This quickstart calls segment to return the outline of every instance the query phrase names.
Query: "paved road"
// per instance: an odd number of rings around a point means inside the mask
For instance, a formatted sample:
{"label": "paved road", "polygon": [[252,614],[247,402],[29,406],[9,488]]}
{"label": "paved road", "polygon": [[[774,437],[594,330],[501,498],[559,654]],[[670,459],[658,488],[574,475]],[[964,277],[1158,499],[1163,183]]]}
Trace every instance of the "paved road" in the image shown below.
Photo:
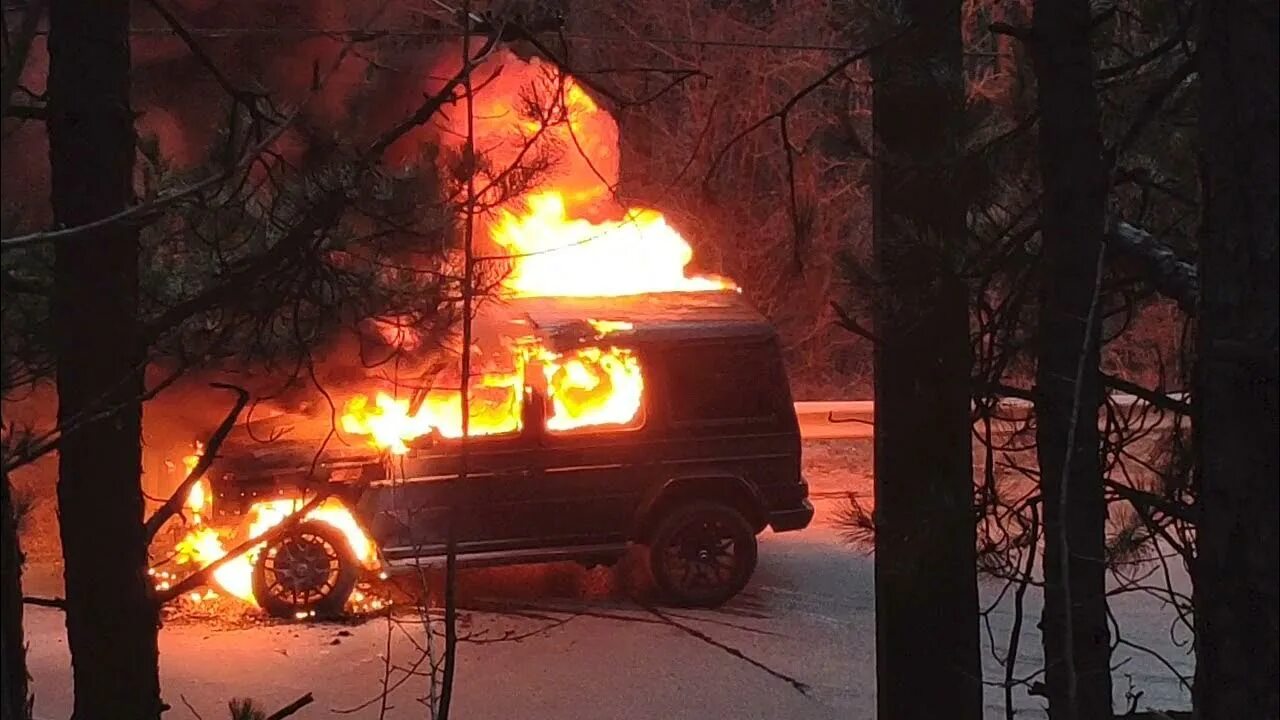
{"label": "paved road", "polygon": [[[461,718],[867,718],[874,717],[874,638],[870,559],[839,546],[833,531],[820,529],[786,537],[766,538],[760,571],[747,594],[722,613],[667,613],[663,619],[623,602],[543,599],[531,603],[507,602],[507,613],[470,613],[463,632],[480,634],[481,643],[461,645],[457,708]],[[273,709],[308,691],[318,699],[310,718],[378,718],[388,625],[379,619],[354,627],[332,625],[284,626],[222,631],[199,625],[169,625],[161,633],[163,687],[175,709],[168,717],[191,718],[179,699],[184,698],[206,718],[219,718],[227,698],[249,695]],[[68,662],[58,614],[38,607],[30,612],[28,627],[38,718],[66,717],[69,713]],[[1145,694],[1142,706],[1186,708],[1190,700],[1165,668],[1141,654],[1123,653],[1117,677],[1117,703],[1122,703],[1127,674]],[[427,692],[426,678],[393,671],[386,718],[424,718],[419,701]],[[1161,641],[1165,619],[1148,607],[1117,607],[1117,616],[1128,632],[1166,652],[1180,652]],[[408,636],[420,637],[420,627],[410,623],[392,629],[392,662],[399,667],[409,667],[421,656]],[[1014,698],[1021,717],[1043,717],[1038,702],[1020,691]],[[1003,716],[1003,697],[993,689],[987,696],[989,717]],[[992,618],[997,637],[1007,631],[1007,611]],[[1022,640],[1033,657],[1038,638],[1029,630]],[[1036,666],[1030,656],[1019,667],[1024,674]],[[988,678],[998,677],[999,669],[988,659]],[[797,690],[791,679],[809,686],[804,694]],[[1191,670],[1183,653],[1180,670]],[[530,636],[498,642],[503,636]]]}
{"label": "paved road", "polygon": [[[669,612],[660,618],[609,591],[615,578],[603,569],[589,573],[574,565],[488,572],[469,581],[471,604],[489,608],[468,613],[462,630],[481,640],[461,645],[457,689],[457,718],[477,718],[872,718],[874,713],[872,557],[843,543],[832,521],[835,493],[820,493],[818,522],[805,532],[763,536],[759,569],[747,592],[720,612]],[[165,698],[176,707],[168,718],[192,718],[183,697],[207,720],[225,717],[225,701],[233,696],[252,696],[271,709],[310,691],[317,699],[309,718],[379,718],[380,702],[354,709],[380,695],[389,628],[392,664],[408,668],[420,654],[414,647],[422,628],[410,619],[393,626],[380,618],[360,625],[282,625],[222,631],[205,624],[169,624],[160,634]],[[27,625],[38,718],[57,718],[69,715],[69,663],[59,613],[32,607]],[[1166,668],[1147,656],[1122,650],[1123,665],[1116,673],[1118,703],[1123,699],[1127,673],[1145,694],[1143,706],[1186,708],[1190,701]],[[1171,654],[1182,672],[1191,670],[1186,650],[1173,648],[1167,635],[1168,617],[1155,601],[1122,597],[1114,609],[1129,638]],[[419,699],[428,692],[425,676],[393,671],[386,718],[425,718]],[[998,643],[1002,648],[1010,619],[1007,601],[991,618]],[[1003,717],[1003,696],[995,689],[988,693],[988,716]],[[1020,691],[1014,699],[1030,711],[1017,717],[1041,717],[1037,701]],[[1034,656],[1038,643],[1033,617],[1022,643]],[[1031,656],[1018,669],[1021,676],[1037,666]],[[988,659],[989,679],[1002,672]],[[997,589],[989,585],[982,591],[989,601]],[[538,573],[539,582],[530,583],[527,573]],[[808,687],[797,691],[792,679]]]}

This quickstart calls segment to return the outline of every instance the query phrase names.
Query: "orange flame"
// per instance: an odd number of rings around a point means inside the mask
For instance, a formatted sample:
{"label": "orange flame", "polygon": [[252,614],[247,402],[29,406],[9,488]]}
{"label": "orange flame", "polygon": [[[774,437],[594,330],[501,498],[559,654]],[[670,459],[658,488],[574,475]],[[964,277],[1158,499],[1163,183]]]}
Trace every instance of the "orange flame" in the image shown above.
{"label": "orange flame", "polygon": [[[520,370],[512,373],[486,373],[472,390],[470,435],[479,436],[519,431],[523,398],[523,369],[527,363],[539,364],[547,386],[548,412],[545,427],[555,433],[591,426],[631,424],[639,416],[642,407],[644,382],[640,364],[632,351],[625,348],[582,347],[562,355],[537,345],[518,349]],[[370,445],[400,455],[409,451],[406,443],[435,429],[443,438],[461,438],[459,392],[452,390],[431,390],[417,412],[409,413],[409,401],[378,392],[371,409],[367,395],[356,396],[348,402],[340,422],[345,432],[367,436]],[[602,335],[630,328],[630,324],[613,321],[594,321],[597,330]]]}
{"label": "orange flame", "polygon": [[346,404],[340,423],[342,431],[357,435],[368,435],[373,446],[387,449],[394,454],[404,454],[409,451],[404,442],[427,434],[431,428],[430,419],[423,415],[412,416],[409,412],[410,400],[393,397],[383,392],[378,392],[374,406],[370,408],[367,396],[362,395],[351,398]]}
{"label": "orange flame", "polygon": [[629,350],[617,348],[606,350],[595,347],[577,349],[567,357],[551,356],[544,360],[543,369],[547,382],[551,411],[545,422],[549,431],[563,431],[598,425],[625,425],[635,420],[641,411],[644,382],[638,361]]}
{"label": "orange flame", "polygon": [[657,211],[638,208],[627,209],[622,219],[595,223],[583,218],[570,216],[563,193],[552,190],[528,197],[528,211],[522,214],[503,209],[499,213],[499,220],[491,232],[492,239],[512,257],[512,268],[504,283],[507,293],[516,296],[621,296],[655,292],[720,290],[734,287],[732,283],[716,278],[684,275],[693,253],[689,244]]}
{"label": "orange flame", "polygon": [[[184,505],[192,514],[194,523],[199,525],[202,516],[209,510],[211,495],[210,490],[206,482],[202,479],[193,484],[189,490]],[[204,453],[203,442],[197,441],[194,444],[194,452],[184,457],[183,462],[185,472],[184,479],[191,475]]]}
{"label": "orange flame", "polygon": [[[341,430],[349,434],[367,436],[371,446],[399,455],[409,452],[408,442],[434,431],[442,437],[454,439],[462,437],[461,394],[457,389],[435,388],[428,391],[416,411],[410,412],[411,399],[395,397],[385,392],[378,392],[371,407],[368,396],[358,395],[347,401],[340,419]],[[514,432],[520,429],[521,404],[520,381],[523,370],[522,364],[519,370],[509,373],[490,372],[473,379],[469,400],[469,436],[481,436]]]}
{"label": "orange flame", "polygon": [[[474,108],[475,146],[485,148],[483,163],[478,163],[481,201],[496,209],[486,222],[487,238],[510,267],[502,288],[506,296],[608,297],[649,293],[738,289],[729,279],[685,274],[694,254],[691,245],[657,210],[623,206],[615,200],[620,158],[617,123],[575,79],[538,60],[524,61],[505,51],[494,54],[477,73],[490,79],[477,88]],[[629,348],[594,346],[558,353],[537,344],[512,349],[513,371],[480,373],[469,387],[469,436],[490,435],[520,431],[527,365],[537,365],[532,381],[546,384],[546,429],[553,433],[597,426],[629,426],[643,418],[644,376],[638,359]],[[352,397],[344,407],[339,426],[345,433],[367,437],[370,445],[397,455],[407,453],[413,440],[433,433],[445,438],[462,437],[460,390],[436,387],[416,401],[383,392]],[[226,555],[221,535],[200,522],[209,505],[209,488],[200,482],[185,500],[195,519],[194,528],[178,545],[178,561],[203,567]],[[376,567],[376,548],[346,507],[333,498],[306,515],[341,529],[359,561]],[[252,603],[252,569],[260,546],[215,571],[214,581],[223,591]],[[257,538],[297,509],[301,500],[287,499],[255,503],[250,510],[249,539]],[[375,324],[386,343],[409,351],[419,346],[422,337],[407,319],[393,318]],[[453,114],[440,141],[460,145],[467,134],[462,113]],[[599,339],[631,329],[630,323],[590,319]],[[522,196],[502,196],[522,176],[533,179],[539,190]],[[153,574],[159,587],[168,587],[172,574],[162,571]],[[188,473],[199,455],[189,456]]]}
{"label": "orange flame", "polygon": [[[737,289],[729,279],[686,275],[693,253],[691,246],[658,210],[622,207],[612,198],[619,176],[618,125],[575,79],[535,59],[528,62],[502,51],[478,71],[490,79],[477,90],[473,111],[476,145],[485,148],[484,162],[478,166],[482,199],[498,206],[487,227],[489,238],[511,264],[503,285],[506,296],[542,296],[607,297],[651,293]],[[519,431],[525,364],[539,362],[547,385],[547,430],[555,432],[590,426],[633,423],[641,412],[644,383],[640,365],[628,349],[594,347],[582,348],[563,356],[538,346],[513,349],[515,372],[485,374],[470,392],[469,434],[479,436]],[[433,432],[450,439],[462,436],[459,391],[433,388],[412,410],[410,400],[385,394],[353,397],[345,406],[340,425],[345,432],[368,437],[370,445],[397,454],[407,453],[411,440]],[[539,179],[543,188],[531,194],[503,199],[504,176],[522,176]],[[626,322],[591,320],[600,338],[632,327]],[[467,129],[456,115],[441,138],[447,143],[466,137]],[[403,341],[403,329],[393,328],[395,341]]]}
{"label": "orange flame", "polygon": [[[622,206],[613,195],[619,180],[619,130],[616,120],[590,96],[576,79],[537,59],[525,61],[508,52],[498,53],[477,72],[491,79],[477,89],[473,110],[476,147],[485,148],[481,177],[482,202],[499,206],[488,228],[489,238],[512,265],[503,287],[510,296],[616,296],[655,292],[735,289],[728,279],[685,275],[693,254],[690,244],[654,209]],[[443,141],[460,143],[468,135],[463,112],[452,117]],[[513,178],[528,177],[539,189],[531,194],[503,197]]]}
{"label": "orange flame", "polygon": [[[309,511],[304,518],[328,523],[343,533],[356,559],[368,568],[377,567],[375,547],[346,506],[335,498],[327,498],[317,507]],[[176,546],[176,562],[181,565],[193,564],[200,569],[224,557],[228,551],[219,532],[209,526],[199,526],[190,531]],[[261,548],[260,544],[213,571],[213,581],[220,590],[256,606],[252,586],[253,568]],[[247,540],[256,539],[305,505],[302,500],[285,498],[258,502],[250,507]],[[165,589],[169,576],[165,574],[158,588]]]}

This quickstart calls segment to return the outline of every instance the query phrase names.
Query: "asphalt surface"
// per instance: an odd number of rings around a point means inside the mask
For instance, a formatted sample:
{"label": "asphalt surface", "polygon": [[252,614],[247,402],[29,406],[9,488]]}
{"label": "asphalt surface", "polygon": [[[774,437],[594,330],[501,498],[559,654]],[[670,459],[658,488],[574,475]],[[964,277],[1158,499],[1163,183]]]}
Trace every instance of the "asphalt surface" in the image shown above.
{"label": "asphalt surface", "polygon": [[[471,639],[460,644],[454,718],[840,718],[856,720],[875,717],[873,560],[866,550],[846,543],[833,517],[844,492],[869,490],[865,475],[811,467],[818,515],[814,525],[802,532],[762,536],[759,569],[745,592],[718,612],[649,610],[628,599],[616,572],[568,565],[487,571],[466,581],[461,633]],[[427,718],[421,699],[429,694],[421,620],[406,614],[394,621],[378,617],[359,624],[281,624],[230,629],[205,622],[169,622],[160,633],[162,688],[174,718],[201,718],[225,718],[227,699],[248,696],[270,711],[310,691],[316,700],[299,718]],[[71,710],[69,661],[60,613],[37,606],[26,611],[37,718],[66,718]],[[1125,709],[1128,677],[1142,694],[1137,707],[1187,708],[1190,698],[1170,669],[1147,653],[1124,646],[1117,649],[1116,708]],[[1192,671],[1188,647],[1178,647],[1169,633],[1172,612],[1150,596],[1121,596],[1111,604],[1127,640],[1164,654],[1185,675]],[[1030,602],[1021,642],[1025,652],[1014,675],[1026,676],[1039,667],[1038,605]],[[1000,585],[984,581],[983,602],[996,602],[990,636],[1002,651],[1012,622],[1011,596],[996,603]],[[1042,717],[1041,701],[1020,688],[1013,695],[1018,717]],[[1004,692],[992,686],[986,695],[988,717],[1005,717]],[[1004,678],[984,643],[987,680]]]}

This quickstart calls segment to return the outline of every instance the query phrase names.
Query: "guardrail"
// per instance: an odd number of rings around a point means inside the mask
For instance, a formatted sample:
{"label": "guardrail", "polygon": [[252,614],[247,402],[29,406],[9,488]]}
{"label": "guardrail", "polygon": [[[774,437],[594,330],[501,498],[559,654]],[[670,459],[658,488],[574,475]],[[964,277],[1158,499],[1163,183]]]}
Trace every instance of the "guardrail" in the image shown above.
{"label": "guardrail", "polygon": [[[865,438],[873,436],[874,418],[874,402],[869,400],[849,401],[807,401],[795,403],[795,410],[800,423],[801,436],[805,439],[844,439]],[[1021,419],[1033,410],[1033,403],[1019,398],[1004,398],[999,405],[999,415],[1010,420]],[[1128,394],[1113,394],[1112,399],[1120,408],[1129,408],[1146,403],[1135,396]],[[1173,393],[1172,398],[1185,399],[1185,393]]]}

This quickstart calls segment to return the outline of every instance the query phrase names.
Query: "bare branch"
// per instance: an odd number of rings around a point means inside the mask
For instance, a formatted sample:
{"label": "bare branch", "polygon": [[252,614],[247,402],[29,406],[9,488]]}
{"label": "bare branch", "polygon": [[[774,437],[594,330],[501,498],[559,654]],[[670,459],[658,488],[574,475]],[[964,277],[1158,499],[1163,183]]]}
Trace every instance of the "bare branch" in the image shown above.
{"label": "bare branch", "polygon": [[185,479],[166,501],[145,523],[145,529],[149,540],[154,538],[166,521],[180,512],[192,486],[202,478],[216,459],[218,450],[234,426],[239,416],[249,399],[249,392],[242,387],[221,383],[211,383],[212,387],[237,392],[237,400],[222,422],[206,443],[204,452]]}
{"label": "bare branch", "polygon": [[277,539],[293,529],[304,520],[309,512],[317,507],[331,495],[327,487],[296,511],[287,516],[279,523],[258,536],[249,539],[234,547],[222,557],[179,581],[166,590],[156,592],[156,604],[164,604],[196,588],[206,584],[217,570],[261,544]]}
{"label": "bare branch", "polygon": [[789,684],[802,695],[808,695],[810,688],[808,684],[793,677],[772,668],[762,662],[748,656],[743,652],[720,641],[695,628],[677,621],[655,607],[645,606],[646,610],[668,625],[681,631],[703,642],[762,670],[768,674]]}
{"label": "bare branch", "polygon": [[1154,120],[1167,99],[1175,92],[1196,72],[1199,66],[1199,56],[1193,53],[1187,57],[1165,80],[1158,84],[1151,94],[1146,99],[1136,113],[1134,118],[1122,137],[1113,145],[1107,149],[1108,154],[1113,160],[1122,156],[1137,139],[1150,122]]}
{"label": "bare branch", "polygon": [[265,151],[280,138],[299,113],[295,111],[261,141],[244,154],[239,161],[197,182],[157,196],[149,200],[129,207],[105,218],[72,227],[32,233],[0,239],[0,252],[33,245],[76,238],[108,226],[124,222],[145,222],[171,205],[204,192],[237,173],[246,169]]}
{"label": "bare branch", "polygon": [[295,714],[315,701],[312,693],[308,692],[265,718],[265,720],[282,720]]}
{"label": "bare branch", "polygon": [[1164,56],[1175,48],[1180,46],[1187,41],[1188,35],[1195,14],[1194,5],[1193,10],[1180,18],[1179,24],[1176,32],[1163,42],[1152,48],[1148,51],[1115,66],[1099,69],[1097,76],[1100,81],[1120,76],[1140,69],[1152,62]]}
{"label": "bare branch", "polygon": [[148,5],[159,14],[164,21],[185,44],[199,63],[203,67],[213,76],[215,80],[232,99],[242,104],[253,117],[266,121],[258,103],[265,95],[251,92],[236,86],[209,55],[177,16],[160,0],[145,0]]}
{"label": "bare branch", "polygon": [[37,106],[10,104],[5,108],[3,117],[9,117],[24,120],[35,120],[43,122],[48,119],[48,109],[42,106]]}
{"label": "bare branch", "polygon": [[881,340],[869,330],[864,327],[846,310],[835,301],[831,301],[830,305],[836,313],[838,317],[837,324],[841,327],[875,344],[880,344]]}
{"label": "bare branch", "polygon": [[908,24],[882,41],[851,54],[840,60],[821,75],[800,89],[777,109],[755,121],[729,139],[712,160],[703,181],[704,187],[708,186],[723,160],[734,146],[744,138],[775,119],[780,120],[807,96],[825,84],[852,64],[868,57],[899,39],[916,28],[916,24]]}
{"label": "bare branch", "polygon": [[1105,386],[1140,398],[1154,407],[1184,415],[1191,415],[1192,407],[1190,403],[1160,392],[1148,389],[1140,385],[1109,374],[1103,374],[1102,379]]}
{"label": "bare branch", "polygon": [[258,143],[245,151],[236,162],[201,180],[181,188],[168,192],[104,218],[73,227],[44,231],[0,239],[0,252],[32,245],[74,238],[120,222],[147,222],[155,215],[176,203],[198,195],[248,168],[273,146],[300,115],[301,111],[317,96],[328,80],[349,55],[354,42],[359,38],[354,38],[337,55],[320,81],[313,84],[306,97],[293,112],[286,117]]}
{"label": "bare branch", "polygon": [[1194,525],[1196,520],[1196,513],[1193,507],[1183,504],[1155,494],[1136,489],[1114,480],[1104,479],[1105,486],[1131,503],[1156,510],[1172,518]]}
{"label": "bare branch", "polygon": [[1117,222],[1106,232],[1105,239],[1110,248],[1141,263],[1146,271],[1147,278],[1159,293],[1177,301],[1180,308],[1188,314],[1195,314],[1199,299],[1199,278],[1197,266],[1181,259],[1168,247],[1144,230],[1124,222]]}

